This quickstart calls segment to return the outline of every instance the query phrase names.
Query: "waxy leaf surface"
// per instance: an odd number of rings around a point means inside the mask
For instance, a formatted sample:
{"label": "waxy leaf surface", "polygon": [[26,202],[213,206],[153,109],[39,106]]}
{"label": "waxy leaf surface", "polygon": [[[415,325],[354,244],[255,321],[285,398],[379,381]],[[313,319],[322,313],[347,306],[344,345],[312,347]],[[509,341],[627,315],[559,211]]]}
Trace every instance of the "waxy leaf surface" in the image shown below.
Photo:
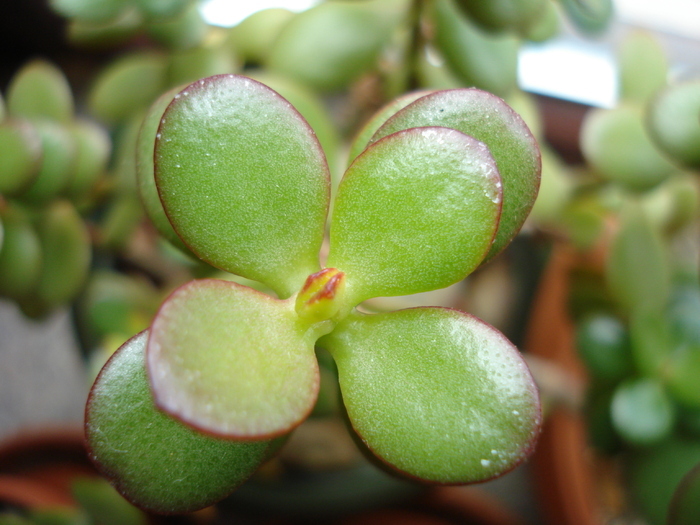
{"label": "waxy leaf surface", "polygon": [[404,130],[373,144],[349,167],[339,187],[331,223],[330,250],[327,264],[346,273],[348,303],[355,304],[370,297],[404,295],[442,288],[461,280],[480,264],[490,247],[497,227],[501,206],[501,183],[494,160],[484,144],[453,129],[435,127]]}
{"label": "waxy leaf surface", "polygon": [[350,152],[348,156],[348,161],[351,162],[365,149],[378,129],[392,116],[397,112],[416,100],[432,92],[427,90],[406,93],[388,103],[377,111],[358,133],[351,144]]}
{"label": "waxy leaf surface", "polygon": [[92,388],[86,411],[86,432],[90,456],[96,463],[102,473],[109,477],[124,496],[138,506],[156,512],[175,513],[193,511],[211,504],[227,495],[248,478],[266,457],[272,445],[271,441],[244,442],[216,439],[198,432],[165,414],[154,405],[145,368],[145,350],[148,332],[143,332],[125,343],[106,364]]}
{"label": "waxy leaf surface", "polygon": [[501,99],[489,93],[476,89],[456,89],[437,92],[418,99],[388,120],[375,134],[373,141],[400,130],[420,126],[442,126],[458,130],[486,144],[496,162],[503,183],[503,210],[496,238],[487,258],[491,258],[503,249],[518,232],[528,215],[536,198],[540,182],[541,162],[539,150],[535,139],[522,119]]}
{"label": "waxy leaf surface", "polygon": [[318,270],[318,253],[323,237],[330,187],[328,168],[316,136],[301,115],[282,97],[259,82],[233,75],[221,75],[198,81],[179,93],[164,114],[156,142],[155,158],[156,184],[167,215],[183,241],[202,259],[217,267],[267,284],[282,296],[287,297],[299,289],[308,275]]}
{"label": "waxy leaf surface", "polygon": [[149,375],[157,404],[163,409],[185,422],[208,433],[233,438],[259,439],[285,433],[300,423],[310,412],[316,399],[319,385],[318,366],[314,352],[314,343],[319,334],[307,333],[308,324],[299,323],[291,301],[281,301],[235,283],[210,279],[191,282],[176,290],[162,305],[151,326],[147,357]]}
{"label": "waxy leaf surface", "polygon": [[457,484],[487,480],[512,469],[527,457],[538,434],[541,417],[538,395],[530,373],[516,348],[498,331],[477,319],[457,311],[440,308],[417,308],[376,315],[353,314],[340,323],[332,333],[320,340],[319,344],[330,352],[336,361],[343,400],[353,427],[365,443],[380,459],[399,471],[416,478],[441,483]]}

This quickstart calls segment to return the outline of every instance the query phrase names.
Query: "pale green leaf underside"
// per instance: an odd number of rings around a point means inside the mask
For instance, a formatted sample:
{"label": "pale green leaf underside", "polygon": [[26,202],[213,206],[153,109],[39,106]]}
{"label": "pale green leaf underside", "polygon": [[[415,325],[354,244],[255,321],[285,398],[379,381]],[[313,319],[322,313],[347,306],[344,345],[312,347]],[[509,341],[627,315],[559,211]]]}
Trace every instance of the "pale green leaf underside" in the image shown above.
{"label": "pale green leaf underside", "polygon": [[136,154],[137,177],[139,194],[145,210],[148,216],[160,234],[173,244],[186,251],[188,250],[174,230],[164,211],[155,182],[154,152],[155,146],[155,141],[162,115],[179,89],[175,88],[163,94],[152,104],[143,120],[139,133]]}
{"label": "pale green leaf underside", "polygon": [[501,205],[501,183],[494,161],[485,145],[455,130],[435,127],[404,130],[373,144],[349,167],[339,187],[330,229],[330,249],[327,264],[346,273],[348,301],[353,304],[372,297],[412,294],[445,287],[462,279],[480,264],[490,247],[497,227]]}
{"label": "pale green leaf underside", "polygon": [[248,478],[265,458],[271,446],[271,441],[241,442],[216,439],[197,432],[157,409],[153,403],[145,368],[146,331],[130,340],[115,354],[103,369],[91,391],[86,413],[86,433],[91,456],[105,475],[112,479],[118,490],[128,499],[142,508],[159,512],[179,513],[195,510],[211,504],[227,495]]}
{"label": "pale green leaf underside", "polygon": [[529,455],[538,434],[541,416],[537,391],[531,376],[516,348],[498,331],[475,318],[454,310],[439,308],[416,308],[377,315],[352,314],[318,343],[330,351],[337,363],[342,396],[352,425],[364,442],[380,459],[399,471],[414,477],[434,482],[455,484],[484,481],[512,469]]}
{"label": "pale green leaf underside", "polygon": [[220,75],[196,82],[177,95],[164,114],[156,142],[155,158],[156,184],[167,215],[181,238],[199,257],[217,267],[269,285],[282,296],[289,296],[300,288],[306,277],[318,269],[318,253],[323,237],[330,187],[328,168],[316,136],[306,122],[287,101],[261,83],[236,75]]}
{"label": "pale green leaf underside", "polygon": [[176,290],[162,305],[152,324],[147,353],[148,371],[158,406],[185,422],[204,431],[225,437],[258,439],[285,433],[300,423],[313,408],[319,388],[318,367],[314,352],[314,339],[305,336],[306,326],[298,326],[293,303],[275,299],[246,287],[231,282],[210,279],[191,282]]}
{"label": "pale green leaf underside", "polygon": [[418,99],[390,118],[377,132],[371,140],[375,141],[397,131],[419,126],[442,126],[458,130],[486,144],[496,162],[503,183],[503,210],[496,237],[488,256],[489,260],[501,251],[519,231],[533,206],[539,188],[541,165],[539,149],[535,139],[522,119],[501,99],[487,92],[476,89],[456,89],[437,92]]}

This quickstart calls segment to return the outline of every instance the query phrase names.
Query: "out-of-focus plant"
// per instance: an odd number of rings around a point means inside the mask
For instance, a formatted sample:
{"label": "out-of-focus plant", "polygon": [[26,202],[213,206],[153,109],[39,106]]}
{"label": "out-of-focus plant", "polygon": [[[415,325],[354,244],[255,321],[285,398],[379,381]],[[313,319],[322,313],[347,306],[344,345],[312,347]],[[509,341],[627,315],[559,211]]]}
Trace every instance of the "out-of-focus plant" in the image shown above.
{"label": "out-of-focus plant", "polygon": [[697,379],[700,375],[700,282],[698,274],[699,252],[697,242],[698,212],[700,208],[696,154],[700,145],[699,94],[697,81],[670,82],[666,54],[655,37],[642,33],[631,33],[623,42],[618,54],[620,101],[613,109],[593,109],[586,115],[581,132],[581,148],[587,165],[577,179],[566,178],[570,201],[550,217],[550,224],[560,229],[578,248],[603,254],[598,266],[579,267],[572,277],[571,307],[577,326],[577,347],[590,375],[588,409],[592,443],[604,452],[624,456],[634,502],[651,523],[664,523],[674,487],[700,457],[698,417],[700,413],[700,392]]}

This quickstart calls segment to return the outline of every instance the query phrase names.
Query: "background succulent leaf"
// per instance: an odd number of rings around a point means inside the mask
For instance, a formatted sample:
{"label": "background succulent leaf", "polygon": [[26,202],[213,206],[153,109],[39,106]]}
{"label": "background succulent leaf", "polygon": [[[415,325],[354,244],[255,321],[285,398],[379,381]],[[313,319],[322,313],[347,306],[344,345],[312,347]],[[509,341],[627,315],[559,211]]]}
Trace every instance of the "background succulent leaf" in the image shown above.
{"label": "background succulent leaf", "polygon": [[337,364],[343,401],[354,429],[370,449],[383,461],[404,474],[427,481],[452,484],[482,481],[499,475],[513,468],[527,457],[538,434],[541,416],[537,390],[524,362],[515,347],[498,331],[475,318],[454,310],[439,308],[415,308],[382,314],[367,315],[355,313],[339,323],[334,331],[320,340],[319,344],[332,354]]}
{"label": "background succulent leaf", "polygon": [[374,135],[372,142],[399,130],[421,126],[442,126],[458,130],[486,144],[496,162],[503,183],[503,209],[496,237],[487,259],[494,257],[508,244],[521,228],[535,201],[540,183],[541,162],[539,150],[535,139],[522,119],[501,99],[489,93],[476,89],[454,89],[434,93],[418,99],[391,117]]}
{"label": "background succulent leaf", "polygon": [[36,204],[46,203],[51,199],[56,197],[68,187],[74,174],[77,160],[77,148],[76,139],[68,128],[50,120],[34,121],[34,127],[40,137],[42,154],[38,173],[30,185],[21,195],[20,199]]}
{"label": "background succulent leaf", "polygon": [[72,119],[74,111],[74,104],[72,92],[67,80],[62,71],[51,63],[43,60],[35,60],[25,65],[12,79],[7,89],[7,105],[9,114],[18,117],[48,119],[65,124]]}
{"label": "background succulent leaf", "polygon": [[650,103],[646,118],[647,128],[654,143],[663,151],[676,161],[692,168],[700,168],[700,79],[676,84],[661,91]]}
{"label": "background succulent leaf", "polygon": [[53,308],[74,299],[86,281],[92,257],[90,237],[87,227],[72,203],[65,200],[56,200],[40,214],[37,223],[37,231],[42,247],[43,260],[36,288],[32,290],[32,299],[49,308]]}
{"label": "background succulent leaf", "polygon": [[412,294],[445,287],[462,279],[479,265],[490,248],[498,223],[501,207],[501,182],[494,160],[484,144],[453,129],[434,127],[425,127],[400,131],[375,143],[356,159],[346,172],[337,192],[330,229],[330,248],[327,264],[346,273],[346,294],[351,305],[372,297]]}
{"label": "background succulent leaf", "polygon": [[668,521],[668,525],[692,525],[696,523],[700,520],[700,462],[688,472],[683,478],[675,491],[669,507]]}
{"label": "background succulent leaf", "polygon": [[632,105],[624,104],[612,109],[595,109],[587,114],[582,125],[580,140],[582,152],[586,160],[597,173],[606,180],[620,184],[632,190],[643,191],[649,189],[667,178],[675,169],[672,163],[661,154],[651,140],[644,126],[642,110]]}
{"label": "background succulent leaf", "polygon": [[0,123],[0,157],[2,161],[0,165],[0,193],[4,195],[9,196],[20,193],[30,185],[38,174],[42,156],[42,144],[40,136],[30,121],[21,119],[8,119]]}
{"label": "background succulent leaf", "polygon": [[148,107],[166,87],[166,70],[167,66],[165,56],[157,52],[144,52],[124,55],[109,65],[98,74],[90,91],[87,102],[89,109],[93,115],[102,121],[109,124],[115,124],[126,121],[133,114]]}
{"label": "background succulent leaf", "polygon": [[637,31],[631,33],[623,40],[618,53],[619,81],[619,90],[621,99],[644,104],[662,88],[666,85],[668,74],[668,61],[666,53],[659,40],[650,32]]}
{"label": "background succulent leaf", "polygon": [[4,234],[3,245],[0,251],[0,294],[15,299],[28,295],[35,287],[40,275],[42,262],[42,247],[36,229],[32,223],[28,214],[21,207],[11,204],[0,207],[0,217],[3,223]]}
{"label": "background succulent leaf", "polygon": [[510,33],[494,34],[484,30],[465,17],[450,0],[435,0],[433,14],[436,28],[435,43],[455,75],[461,80],[464,85],[477,87],[504,97],[516,88],[517,82],[517,56],[519,45],[519,39]]}
{"label": "background succulent leaf", "polygon": [[86,411],[86,433],[91,457],[102,471],[125,497],[140,507],[156,512],[177,513],[192,511],[207,506],[224,497],[249,477],[267,456],[272,441],[240,442],[216,439],[197,432],[162,412],[154,405],[145,368],[145,350],[148,333],[143,332],[125,343],[103,368],[91,391]]}
{"label": "background succulent leaf", "polygon": [[343,88],[369,70],[374,68],[383,46],[391,36],[391,28],[387,21],[396,17],[382,16],[381,10],[384,4],[391,7],[399,2],[325,2],[295,16],[283,26],[271,49],[266,65],[270,70],[292,78],[314,89],[321,91],[335,91]]}
{"label": "background succulent leaf", "polygon": [[198,81],[179,93],[164,114],[156,141],[155,158],[156,183],[166,214],[183,241],[203,260],[222,269],[267,284],[283,297],[287,297],[299,289],[308,275],[319,269],[318,254],[322,242],[330,190],[328,167],[320,145],[313,131],[297,111],[277,93],[260,83],[245,77],[222,75]]}
{"label": "background succulent leaf", "polygon": [[209,279],[191,282],[177,289],[162,305],[151,326],[147,354],[148,372],[158,406],[185,422],[208,433],[230,438],[261,439],[286,433],[301,422],[312,409],[318,393],[319,379],[318,364],[315,357],[313,334],[307,332],[308,324],[298,322],[293,302],[277,300],[244,286],[232,282]]}
{"label": "background succulent leaf", "polygon": [[606,278],[611,291],[621,306],[630,311],[637,309],[644,309],[658,311],[664,307],[670,292],[670,274],[669,263],[662,239],[645,216],[643,210],[637,204],[629,204],[622,215],[620,228],[612,241],[606,265]]}

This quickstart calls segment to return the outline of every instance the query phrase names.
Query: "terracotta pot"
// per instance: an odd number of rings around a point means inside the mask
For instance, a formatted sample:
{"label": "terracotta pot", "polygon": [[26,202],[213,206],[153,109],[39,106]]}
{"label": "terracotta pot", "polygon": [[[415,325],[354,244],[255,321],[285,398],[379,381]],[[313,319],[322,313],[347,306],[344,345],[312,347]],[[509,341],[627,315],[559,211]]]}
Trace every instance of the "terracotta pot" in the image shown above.
{"label": "terracotta pot", "polygon": [[[533,460],[536,488],[541,500],[542,511],[549,525],[597,525],[604,522],[600,494],[601,481],[594,472],[594,458],[587,441],[586,427],[580,407],[573,403],[559,403],[546,415],[544,427]],[[580,392],[586,381],[586,372],[577,355],[575,345],[574,326],[568,310],[568,303],[571,273],[574,267],[588,266],[597,267],[601,264],[600,254],[594,253],[583,259],[581,254],[566,246],[556,246],[542,278],[534,302],[528,327],[525,346],[528,353],[558,368],[567,378],[569,389],[572,385]]]}
{"label": "terracotta pot", "polygon": [[13,436],[0,443],[0,502],[15,507],[37,509],[60,506],[72,506],[76,504],[71,493],[71,486],[76,477],[94,476],[98,475],[86,455],[82,427],[58,427],[26,430]]}

